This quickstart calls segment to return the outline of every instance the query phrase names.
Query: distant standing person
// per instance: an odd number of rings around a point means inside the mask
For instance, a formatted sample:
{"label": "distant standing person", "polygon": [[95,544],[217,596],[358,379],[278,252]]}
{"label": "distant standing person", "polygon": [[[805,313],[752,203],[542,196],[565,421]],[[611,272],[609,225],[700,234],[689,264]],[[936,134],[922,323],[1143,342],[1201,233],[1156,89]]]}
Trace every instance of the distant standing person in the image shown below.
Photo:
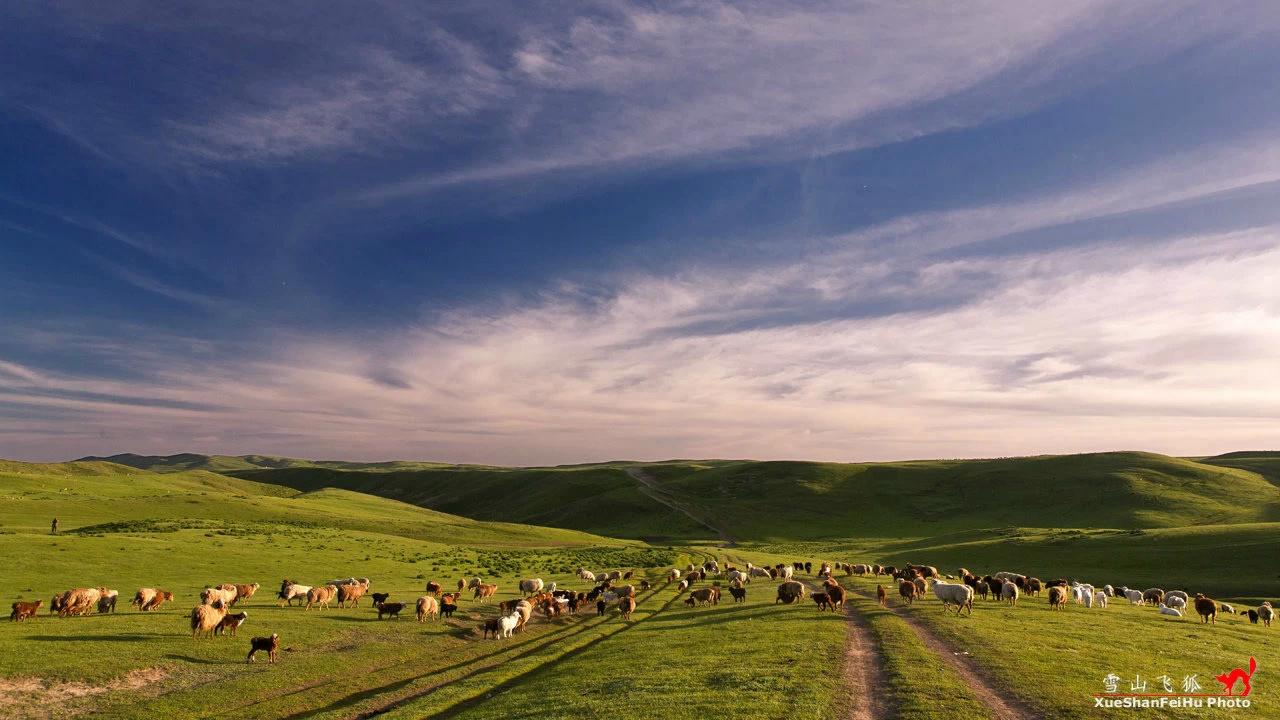
{"label": "distant standing person", "polygon": [[57,534],[59,526],[59,521],[55,518],[53,518],[51,526],[51,534]]}

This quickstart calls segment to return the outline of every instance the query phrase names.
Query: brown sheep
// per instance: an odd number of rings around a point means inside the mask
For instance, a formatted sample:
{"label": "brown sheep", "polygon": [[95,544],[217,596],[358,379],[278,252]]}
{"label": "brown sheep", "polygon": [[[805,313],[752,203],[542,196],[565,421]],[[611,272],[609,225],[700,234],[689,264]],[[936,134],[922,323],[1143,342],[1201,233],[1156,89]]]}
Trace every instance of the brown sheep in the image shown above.
{"label": "brown sheep", "polygon": [[257,582],[250,584],[237,584],[233,585],[236,594],[231,602],[231,606],[243,600],[246,601],[253,596],[256,591],[260,586]]}
{"label": "brown sheep", "polygon": [[1057,585],[1048,587],[1048,600],[1053,610],[1061,610],[1065,608],[1067,596],[1066,588]]}
{"label": "brown sheep", "polygon": [[313,587],[307,594],[307,602],[304,609],[309,611],[313,604],[319,605],[320,609],[328,609],[329,602],[333,600],[337,593],[337,587],[332,585],[325,585],[323,586]]}
{"label": "brown sheep", "polygon": [[1158,605],[1163,601],[1164,591],[1158,588],[1152,588],[1143,592],[1143,604]]}
{"label": "brown sheep", "polygon": [[162,604],[167,601],[173,601],[173,594],[167,591],[157,590],[148,603],[142,606],[140,610],[147,611],[154,611]]}
{"label": "brown sheep", "polygon": [[391,618],[399,619],[399,613],[405,608],[405,603],[399,602],[382,602],[377,604],[378,616],[379,620],[383,619],[384,614]]}
{"label": "brown sheep", "polygon": [[118,592],[114,590],[110,590],[101,595],[97,602],[97,611],[100,613],[114,613],[118,597]]}
{"label": "brown sheep", "polygon": [[215,630],[226,615],[224,604],[220,600],[211,605],[199,605],[192,609],[190,617],[190,623],[193,634],[193,639],[198,639],[206,634],[211,640]]}
{"label": "brown sheep", "polygon": [[200,596],[202,604],[210,605],[216,601],[220,601],[225,605],[229,605],[234,601],[236,593],[234,585],[223,584],[213,588],[207,588],[201,592]]}
{"label": "brown sheep", "polygon": [[690,592],[690,597],[695,600],[697,604],[704,604],[711,605],[715,603],[718,598],[714,588],[701,588]]}
{"label": "brown sheep", "polygon": [[475,591],[473,596],[473,600],[478,599],[483,603],[485,599],[493,597],[496,592],[498,586],[495,584],[485,584],[481,583],[475,587]]}
{"label": "brown sheep", "polygon": [[829,595],[824,592],[815,592],[811,596],[820,611],[825,610],[832,607],[831,604]]}
{"label": "brown sheep", "polygon": [[14,621],[23,622],[28,616],[34,620],[38,619],[37,614],[38,609],[43,605],[43,600],[39,600],[32,602],[27,602],[19,601],[12,604],[11,622]]}
{"label": "brown sheep", "polygon": [[439,582],[433,580],[428,582],[426,586],[426,593],[434,595],[438,599],[442,593],[442,588]]}
{"label": "brown sheep", "polygon": [[360,598],[364,595],[368,588],[368,585],[359,584],[349,585],[337,586],[337,595],[339,602],[339,607],[343,608],[347,607],[347,603],[351,603],[353,607],[358,607]]}
{"label": "brown sheep", "polygon": [[1037,578],[1032,577],[1026,580],[1026,592],[1037,598],[1042,590],[1042,582]]}
{"label": "brown sheep", "polygon": [[844,588],[835,581],[830,580],[823,585],[830,599],[833,610],[838,609],[843,610],[846,598],[846,592]]}
{"label": "brown sheep", "polygon": [[649,580],[645,579],[641,581],[639,588],[640,591],[646,591],[651,589],[651,584]]}
{"label": "brown sheep", "polygon": [[500,627],[498,618],[493,618],[483,621],[483,637],[487,638],[490,632],[496,641],[499,637]]}
{"label": "brown sheep", "polygon": [[431,595],[425,595],[418,598],[416,604],[416,613],[418,621],[422,622],[429,617],[434,620],[438,618],[440,610],[439,604],[436,598]]}
{"label": "brown sheep", "polygon": [[440,599],[441,604],[452,604],[456,605],[459,599],[461,593],[450,593],[446,594],[443,594]]}
{"label": "brown sheep", "polygon": [[634,598],[630,597],[625,597],[620,600],[619,605],[622,619],[629,620],[636,607],[636,602]]}
{"label": "brown sheep", "polygon": [[1198,593],[1195,598],[1194,603],[1196,611],[1201,617],[1203,622],[1207,622],[1211,624],[1216,624],[1217,604],[1214,600],[1208,598],[1202,594]]}
{"label": "brown sheep", "polygon": [[457,583],[457,589],[459,593],[465,589],[466,589],[466,583],[464,579],[459,579]]}
{"label": "brown sheep", "polygon": [[775,600],[775,606],[779,601],[789,605],[799,599],[803,599],[806,595],[806,591],[804,585],[796,581],[787,581],[779,584],[777,590],[777,597]]}
{"label": "brown sheep", "polygon": [[260,650],[268,652],[269,662],[274,665],[279,642],[279,634],[273,634],[269,637],[255,637],[251,639],[251,649],[248,654],[246,662],[249,663],[254,662],[254,654]]}
{"label": "brown sheep", "polygon": [[877,601],[880,606],[884,607],[887,603],[887,594],[886,590],[883,585],[877,584]]}
{"label": "brown sheep", "polygon": [[225,615],[215,629],[214,634],[222,634],[226,633],[234,637],[239,626],[242,625],[247,618],[247,612],[243,612]]}
{"label": "brown sheep", "polygon": [[917,587],[913,582],[907,581],[902,581],[899,585],[899,592],[904,601],[908,603],[913,603],[917,592]]}

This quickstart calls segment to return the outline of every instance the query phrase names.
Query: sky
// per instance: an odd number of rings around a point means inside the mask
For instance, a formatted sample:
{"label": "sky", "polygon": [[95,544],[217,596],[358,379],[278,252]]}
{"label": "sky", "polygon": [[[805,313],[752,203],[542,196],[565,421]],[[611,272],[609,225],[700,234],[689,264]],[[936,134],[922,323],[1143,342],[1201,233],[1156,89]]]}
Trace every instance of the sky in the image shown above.
{"label": "sky", "polygon": [[54,1],[0,4],[0,458],[46,462],[117,453],[249,453],[346,460],[408,459],[516,465],[711,457],[864,461],[1140,450],[1187,456],[1280,447],[1280,13],[1262,2],[646,2],[226,2],[198,4]]}

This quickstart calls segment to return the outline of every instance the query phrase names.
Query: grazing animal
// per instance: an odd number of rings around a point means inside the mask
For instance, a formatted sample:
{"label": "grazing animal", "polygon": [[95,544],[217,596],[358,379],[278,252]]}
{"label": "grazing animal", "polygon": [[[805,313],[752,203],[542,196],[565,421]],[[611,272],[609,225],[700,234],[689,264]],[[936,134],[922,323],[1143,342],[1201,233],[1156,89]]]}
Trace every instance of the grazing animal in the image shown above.
{"label": "grazing animal", "polygon": [[487,638],[491,632],[495,640],[497,640],[499,636],[500,628],[499,618],[491,618],[485,620],[482,625],[483,629],[483,638]]}
{"label": "grazing animal", "polygon": [[474,577],[469,580],[467,584],[466,589],[474,589],[478,587],[484,583],[480,577]]}
{"label": "grazing animal", "polygon": [[719,594],[715,588],[701,588],[691,592],[689,596],[699,604],[713,605],[718,603]]}
{"label": "grazing animal", "polygon": [[887,594],[886,590],[883,585],[877,584],[877,601],[879,605],[883,607],[886,606],[887,600]]}
{"label": "grazing animal", "polygon": [[1143,604],[1158,605],[1163,604],[1164,590],[1157,588],[1150,588],[1142,593]]}
{"label": "grazing animal", "polygon": [[287,604],[292,606],[292,600],[296,598],[299,600],[300,605],[306,601],[309,593],[313,588],[310,586],[300,585],[288,580],[285,580],[278,597],[282,600],[281,607],[283,607]]}
{"label": "grazing animal", "polygon": [[216,600],[213,604],[209,605],[202,604],[192,609],[190,617],[190,623],[194,640],[206,635],[211,639],[215,630],[221,622],[226,614],[224,603],[220,600]]}
{"label": "grazing animal", "polygon": [[[679,579],[681,573],[679,569],[673,568],[667,573],[666,578],[668,584],[678,579]],[[591,581],[594,581],[594,575],[591,579]]]}
{"label": "grazing animal", "polygon": [[399,613],[405,608],[405,603],[401,602],[381,602],[376,604],[379,620],[383,619],[384,614],[391,618],[399,619]]}
{"label": "grazing animal", "polygon": [[234,601],[236,594],[234,585],[226,587],[220,586],[212,588],[207,588],[201,592],[200,596],[202,604],[210,605],[215,601],[219,600],[225,605],[229,605]]}
{"label": "grazing animal", "polygon": [[1108,604],[1108,597],[1104,591],[1095,591],[1095,604],[1101,609],[1105,609]]}
{"label": "grazing animal", "polygon": [[822,592],[814,592],[811,597],[820,611],[828,609],[834,610],[828,593]]}
{"label": "grazing animal", "polygon": [[646,591],[651,588],[650,580],[645,579],[640,582],[639,590]]}
{"label": "grazing animal", "polygon": [[246,662],[250,663],[254,662],[254,657],[257,651],[264,651],[268,653],[269,663],[274,664],[279,643],[279,634],[273,634],[269,637],[255,637],[251,639],[251,649],[248,654]]}
{"label": "grazing animal", "polygon": [[433,580],[427,583],[425,591],[430,594],[433,594],[438,599],[442,592],[442,588],[439,582]]}
{"label": "grazing animal", "polygon": [[479,584],[475,588],[473,599],[479,599],[482,603],[486,599],[493,597],[497,589],[497,584]]}
{"label": "grazing animal", "polygon": [[97,602],[97,611],[100,613],[114,612],[118,598],[118,591],[112,590],[102,589],[102,593]]}
{"label": "grazing animal", "polygon": [[1253,625],[1258,623],[1259,616],[1256,610],[1250,609],[1247,613],[1249,620]]}
{"label": "grazing animal", "polygon": [[102,589],[96,588],[78,588],[69,590],[51,600],[51,614],[56,611],[59,616],[78,615],[87,615],[92,613],[102,593]]}
{"label": "grazing animal", "polygon": [[1273,608],[1270,602],[1266,601],[1256,610],[1257,616],[1262,622],[1264,626],[1269,628],[1272,621],[1275,615]]}
{"label": "grazing animal", "polygon": [[422,622],[429,617],[433,619],[437,619],[442,609],[436,598],[431,595],[425,595],[418,598],[416,602],[416,614],[418,622]]}
{"label": "grazing animal", "polygon": [[737,587],[732,587],[728,590],[736,603],[745,602],[747,591],[745,588]]}
{"label": "grazing animal", "polygon": [[1144,605],[1145,601],[1142,592],[1135,590],[1125,590],[1125,596],[1132,605]]}
{"label": "grazing animal", "polygon": [[1216,625],[1216,618],[1218,607],[1216,602],[1200,593],[1195,596],[1194,606],[1197,613],[1201,618],[1203,622]]}
{"label": "grazing animal", "polygon": [[224,616],[215,629],[215,634],[222,634],[226,633],[234,637],[238,628],[247,618],[247,612],[242,612],[234,614],[228,614]]}
{"label": "grazing animal", "polygon": [[1002,587],[1002,599],[1008,601],[1011,606],[1015,606],[1019,596],[1019,591],[1017,585],[1010,581],[1006,581]]}
{"label": "grazing animal", "polygon": [[1025,590],[1030,596],[1031,595],[1037,598],[1042,590],[1042,582],[1037,578],[1027,578]]}
{"label": "grazing animal", "polygon": [[446,603],[441,603],[440,608],[441,614],[446,618],[451,618],[453,613],[457,610],[457,605],[453,603],[444,602]]}
{"label": "grazing animal", "polygon": [[794,572],[794,568],[791,566],[785,566],[779,570],[779,578],[785,581],[789,581],[792,579]]}
{"label": "grazing animal", "polygon": [[777,591],[777,597],[774,604],[781,600],[784,604],[790,604],[797,599],[803,599],[806,595],[805,586],[799,582],[790,580],[779,584]]}
{"label": "grazing animal", "polygon": [[236,594],[231,603],[233,605],[243,600],[246,601],[251,598],[260,586],[258,583],[252,583],[250,584],[236,584],[233,586]]}
{"label": "grazing animal", "polygon": [[636,607],[636,603],[635,598],[627,597],[622,599],[619,605],[622,619],[629,620]]}
{"label": "grazing animal", "polygon": [[457,590],[460,592],[466,589],[466,583],[463,579],[459,579],[457,583]]}
{"label": "grazing animal", "polygon": [[365,593],[368,589],[368,584],[346,584],[337,587],[337,596],[340,608],[345,608],[349,602],[354,607],[359,607],[359,600]]}
{"label": "grazing animal", "polygon": [[971,616],[972,610],[973,591],[971,587],[962,583],[935,582],[933,589],[935,596],[943,603],[944,613],[948,611],[951,605],[956,605],[957,616],[967,607]]}
{"label": "grazing animal", "polygon": [[28,602],[20,601],[12,603],[11,622],[16,621],[23,623],[28,616],[34,620],[38,619],[37,614],[38,610],[43,604],[43,600],[39,600],[32,602]]}
{"label": "grazing animal", "polygon": [[526,597],[539,593],[543,590],[544,584],[541,578],[521,580],[518,587]]}
{"label": "grazing animal", "polygon": [[1173,596],[1164,598],[1164,603],[1166,606],[1175,608],[1183,611],[1186,607],[1186,602],[1182,597]]}
{"label": "grazing animal", "polygon": [[[607,607],[607,603],[602,599],[596,602],[597,613],[599,617],[600,616],[604,615]],[[692,598],[686,602],[692,603]]]}
{"label": "grazing animal", "polygon": [[905,602],[909,603],[913,603],[917,592],[917,587],[913,582],[903,581],[899,585],[899,589],[900,595]]}
{"label": "grazing animal", "polygon": [[1049,586],[1048,593],[1048,597],[1049,603],[1054,610],[1061,610],[1065,608],[1067,596],[1066,590],[1063,586]]}
{"label": "grazing animal", "polygon": [[499,618],[499,622],[502,638],[510,638],[512,634],[521,621],[521,616],[517,611]]}
{"label": "grazing animal", "polygon": [[1177,617],[1182,617],[1182,613],[1176,608],[1169,607],[1162,602],[1159,605],[1159,614]]}
{"label": "grazing animal", "polygon": [[678,585],[677,590],[677,594],[681,593],[689,587],[689,582],[687,579],[681,581]]}
{"label": "grazing animal", "polygon": [[1238,667],[1230,672],[1215,676],[1213,677],[1224,685],[1224,691],[1226,695],[1232,695],[1233,690],[1237,681],[1243,682],[1243,691],[1238,695],[1245,696],[1251,693],[1250,680],[1252,675],[1256,670],[1257,665],[1254,657],[1250,657],[1249,664],[1249,669],[1247,673]]}
{"label": "grazing animal", "polygon": [[1235,614],[1234,608],[1230,604],[1224,603],[1220,603],[1220,611],[1227,614]]}
{"label": "grazing animal", "polygon": [[390,593],[371,593],[370,596],[375,606],[379,603],[386,602],[389,598]]}
{"label": "grazing animal", "polygon": [[311,588],[307,593],[307,601],[304,610],[309,611],[313,604],[317,605],[322,609],[328,609],[329,602],[331,602],[337,594],[338,588],[332,584]]}

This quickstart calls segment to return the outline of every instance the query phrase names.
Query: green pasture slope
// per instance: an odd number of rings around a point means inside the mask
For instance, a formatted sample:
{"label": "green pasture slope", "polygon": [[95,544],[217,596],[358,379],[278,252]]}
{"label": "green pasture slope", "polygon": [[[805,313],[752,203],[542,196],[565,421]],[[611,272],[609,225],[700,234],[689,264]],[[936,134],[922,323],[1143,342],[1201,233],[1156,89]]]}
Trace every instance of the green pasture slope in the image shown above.
{"label": "green pasture slope", "polygon": [[[265,458],[116,456],[130,465],[96,461],[49,465],[0,462],[0,540],[13,600],[42,598],[47,605],[38,622],[6,623],[0,633],[0,717],[59,717],[90,713],[121,717],[421,717],[487,718],[593,716],[624,711],[648,717],[682,717],[713,713],[736,717],[839,716],[855,701],[843,675],[848,625],[844,617],[805,606],[774,605],[774,582],[750,584],[746,603],[690,609],[663,579],[666,568],[714,556],[724,562],[925,562],[945,572],[1015,570],[1040,576],[1203,592],[1241,605],[1280,600],[1280,494],[1260,455],[1191,460],[1136,453],[1079,456],[849,465],[703,460],[516,469],[408,463],[356,464]],[[1280,717],[1280,659],[1273,632],[1238,617],[1223,617],[1215,629],[1116,602],[1109,609],[1050,611],[1043,598],[1024,599],[1017,608],[979,601],[973,617],[946,616],[931,596],[910,607],[881,609],[861,594],[849,602],[884,665],[879,695],[894,718],[992,718],[990,707],[945,656],[964,654],[990,684],[1036,717],[1145,717],[1091,707],[1104,675],[1198,674],[1208,693],[1218,689],[1209,676],[1258,658],[1251,711],[1183,712],[1187,717]],[[412,602],[431,578],[447,585],[476,574],[500,585],[498,600],[513,598],[519,578],[537,576],[575,590],[589,589],[573,572],[578,568],[634,570],[654,583],[630,622],[590,609],[571,619],[536,618],[526,634],[504,641],[480,640],[478,624],[497,614],[494,606],[464,599],[453,619],[418,625],[411,616],[379,622],[367,599],[357,608],[306,611],[272,601],[282,577],[310,585],[345,576],[367,576],[394,600]],[[193,642],[185,619],[201,588],[218,582],[261,582],[240,637]],[[50,596],[70,587],[100,585],[120,589],[122,601],[115,615],[59,619],[46,613]],[[275,632],[283,637],[280,663],[244,664],[248,636]],[[130,611],[126,602],[140,585],[172,590],[178,599],[154,614]],[[661,490],[660,496],[736,539],[736,547],[719,547],[715,532],[643,491],[635,471]],[[870,596],[875,580],[840,577],[845,587]],[[64,530],[51,538],[47,524],[56,515]]]}

